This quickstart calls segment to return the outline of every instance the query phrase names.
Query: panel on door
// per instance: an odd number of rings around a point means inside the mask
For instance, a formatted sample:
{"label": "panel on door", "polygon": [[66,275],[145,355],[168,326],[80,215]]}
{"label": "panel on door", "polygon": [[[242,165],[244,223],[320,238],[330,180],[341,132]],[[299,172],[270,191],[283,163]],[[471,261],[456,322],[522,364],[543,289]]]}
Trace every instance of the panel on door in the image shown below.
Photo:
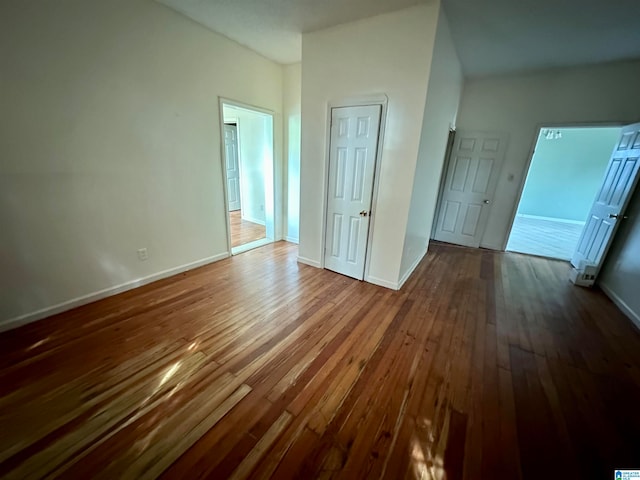
{"label": "panel on door", "polygon": [[624,211],[633,192],[638,182],[640,167],[640,123],[624,127],[621,132],[621,137],[613,152],[600,189],[594,201],[571,261],[572,265],[577,268],[581,268],[585,265],[594,265],[599,269],[609,247],[619,223],[624,217]]}
{"label": "panel on door", "polygon": [[237,128],[235,125],[225,124],[224,129],[225,155],[227,178],[227,189],[229,208],[229,212],[241,209],[240,180],[238,151],[237,136]]}
{"label": "panel on door", "polygon": [[473,247],[479,247],[486,224],[506,146],[507,134],[499,133],[458,131],[456,135],[445,174],[445,180],[442,187],[439,212],[437,217],[434,238],[441,241]]}
{"label": "panel on door", "polygon": [[362,280],[364,275],[374,175],[380,122],[381,105],[356,107],[344,107],[332,109],[332,119],[330,137],[330,150],[325,245],[325,268]]}

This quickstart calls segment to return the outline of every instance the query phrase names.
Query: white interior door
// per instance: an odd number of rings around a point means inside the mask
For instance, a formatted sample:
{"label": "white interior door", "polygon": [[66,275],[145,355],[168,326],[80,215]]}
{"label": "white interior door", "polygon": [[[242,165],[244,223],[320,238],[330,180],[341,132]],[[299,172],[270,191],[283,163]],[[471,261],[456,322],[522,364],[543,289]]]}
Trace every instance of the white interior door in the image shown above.
{"label": "white interior door", "polygon": [[457,131],[442,188],[439,211],[434,236],[436,240],[473,247],[479,247],[486,224],[498,177],[504,156],[507,136],[502,133]]}
{"label": "white interior door", "polygon": [[619,223],[624,217],[624,211],[638,181],[640,166],[640,123],[623,127],[621,137],[614,150],[604,177],[603,183],[590,211],[571,263],[575,268],[580,268],[584,265],[594,265],[599,269]]}
{"label": "white interior door", "polygon": [[229,211],[239,210],[241,207],[240,184],[240,178],[238,154],[237,129],[236,125],[224,124],[225,157],[227,174],[227,187],[229,207]]}
{"label": "white interior door", "polygon": [[381,111],[381,105],[346,107],[332,109],[328,195],[326,222],[325,253],[325,268],[362,280],[364,274],[374,175]]}

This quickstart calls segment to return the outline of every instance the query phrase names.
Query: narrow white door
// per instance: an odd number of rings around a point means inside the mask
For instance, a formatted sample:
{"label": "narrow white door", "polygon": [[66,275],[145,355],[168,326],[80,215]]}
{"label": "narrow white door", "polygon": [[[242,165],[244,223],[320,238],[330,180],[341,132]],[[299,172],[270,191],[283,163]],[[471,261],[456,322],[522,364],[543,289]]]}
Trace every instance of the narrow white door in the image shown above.
{"label": "narrow white door", "polygon": [[237,133],[237,129],[236,125],[224,124],[225,157],[227,174],[227,187],[229,207],[229,212],[241,209],[240,184],[240,178],[238,154]]}
{"label": "narrow white door", "polygon": [[581,264],[594,265],[599,269],[605,256],[618,225],[624,217],[624,211],[638,181],[640,166],[640,123],[623,127],[621,137],[614,150],[604,177],[603,183],[591,209],[571,262],[574,267],[581,268]]}
{"label": "narrow white door", "polygon": [[364,274],[375,166],[381,111],[381,105],[333,108],[330,138],[330,155],[325,247],[325,268],[362,280]]}
{"label": "narrow white door", "polygon": [[506,147],[506,134],[501,133],[457,131],[442,187],[440,204],[434,236],[436,240],[473,247],[479,247],[487,221]]}

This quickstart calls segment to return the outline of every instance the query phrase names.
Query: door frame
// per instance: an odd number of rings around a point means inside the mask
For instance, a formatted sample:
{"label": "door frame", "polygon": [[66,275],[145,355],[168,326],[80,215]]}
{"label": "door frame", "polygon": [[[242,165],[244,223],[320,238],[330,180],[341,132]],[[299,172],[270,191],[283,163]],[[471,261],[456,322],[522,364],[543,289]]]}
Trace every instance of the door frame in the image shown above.
{"label": "door frame", "polygon": [[501,251],[506,252],[507,245],[513,228],[518,208],[520,204],[526,182],[531,166],[533,158],[541,130],[547,128],[551,129],[574,128],[622,127],[635,122],[615,121],[596,121],[594,122],[544,122],[536,124],[534,135],[530,146],[528,155],[524,170],[519,183],[517,196],[512,207],[507,233],[504,239],[502,246]]}
{"label": "door frame", "polygon": [[438,191],[430,235],[430,240],[435,239],[435,235],[437,227],[437,219],[440,211],[442,198],[444,193],[444,189],[446,182],[446,175],[449,165],[450,159],[456,139],[457,133],[457,127],[451,126],[449,129],[443,162],[440,175],[440,180],[438,186]]}
{"label": "door frame", "polygon": [[[218,105],[220,140],[220,155],[222,171],[222,176],[224,203],[227,235],[227,255],[233,256],[232,248],[228,190],[226,178],[227,178],[226,159],[224,148],[224,105],[227,105],[244,109],[271,116],[272,136],[271,146],[272,152],[272,165],[271,172],[273,181],[272,194],[274,236],[273,241],[277,241],[277,223],[279,219],[278,206],[276,203],[278,197],[277,193],[276,176],[277,167],[276,152],[276,137],[275,112],[271,110],[224,97],[218,96]],[[239,144],[239,126],[238,119],[235,120],[238,127],[238,142]],[[238,145],[238,154],[240,154],[240,146]]]}
{"label": "door frame", "polygon": [[375,155],[373,182],[369,225],[365,255],[364,280],[369,282],[369,269],[373,236],[375,226],[376,210],[384,136],[385,131],[388,100],[387,94],[373,95],[339,98],[328,102],[326,111],[325,134],[324,176],[322,200],[322,224],[321,233],[322,237],[320,263],[321,268],[325,269],[326,237],[326,228],[329,188],[329,177],[332,109],[339,108],[365,106],[381,106],[376,156]]}

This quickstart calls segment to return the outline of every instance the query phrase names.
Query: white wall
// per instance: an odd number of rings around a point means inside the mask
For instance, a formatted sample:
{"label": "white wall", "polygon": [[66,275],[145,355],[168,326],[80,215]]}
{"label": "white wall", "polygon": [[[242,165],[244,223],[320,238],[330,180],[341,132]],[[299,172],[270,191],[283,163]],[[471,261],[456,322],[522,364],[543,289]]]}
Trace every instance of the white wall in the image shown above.
{"label": "white wall", "polygon": [[301,127],[301,63],[288,65],[283,68],[283,109],[285,161],[286,169],[285,177],[286,181],[285,191],[287,192],[287,200],[285,204],[286,227],[285,238],[289,241],[299,243],[299,217],[300,195],[300,149]]}
{"label": "white wall", "polygon": [[323,214],[325,207],[326,152],[328,103],[346,98],[380,94],[388,95],[388,104],[377,202],[373,206],[373,233],[368,281],[392,287],[397,285],[414,173],[421,130],[429,72],[438,16],[439,3],[434,1],[427,4],[303,35],[302,44],[302,121],[300,225],[300,261],[321,266],[323,239]]}
{"label": "white wall", "polygon": [[[23,315],[22,322],[46,313],[28,314],[70,301],[107,294],[117,285],[130,286],[139,280],[227,256],[227,242],[221,159],[218,95],[275,111],[276,158],[281,163],[282,131],[282,67],[215,33],[150,0],[65,0],[50,2],[43,0],[7,0],[0,3],[0,55],[2,59],[0,137],[0,325]],[[136,249],[147,247],[150,259],[143,262],[137,260]]]}
{"label": "white wall", "polygon": [[640,329],[640,191],[640,185],[636,190],[625,212],[629,219],[622,222],[607,257],[598,282],[603,289],[622,309],[629,316],[635,320],[636,324]]}
{"label": "white wall", "polygon": [[426,252],[433,222],[445,152],[450,128],[454,129],[463,85],[463,77],[460,63],[453,42],[445,13],[441,9],[439,17],[425,107],[417,162],[413,184],[413,188],[401,263],[400,276],[400,283],[403,283]]}
{"label": "white wall", "polygon": [[640,61],[575,68],[557,69],[531,74],[498,76],[466,80],[458,118],[458,129],[509,132],[509,141],[493,204],[481,246],[499,250],[504,248],[511,219],[516,207],[518,193],[526,172],[526,164],[535,139],[536,127],[540,125],[620,121],[632,121],[640,116],[640,90],[637,83],[640,78]]}
{"label": "white wall", "polygon": [[266,115],[231,106],[224,104],[224,122],[236,121],[238,130],[238,148],[240,168],[241,214],[243,219],[265,226],[265,206],[268,202],[265,192],[265,175],[273,165],[265,165],[265,148],[269,148],[273,138],[267,130]]}

